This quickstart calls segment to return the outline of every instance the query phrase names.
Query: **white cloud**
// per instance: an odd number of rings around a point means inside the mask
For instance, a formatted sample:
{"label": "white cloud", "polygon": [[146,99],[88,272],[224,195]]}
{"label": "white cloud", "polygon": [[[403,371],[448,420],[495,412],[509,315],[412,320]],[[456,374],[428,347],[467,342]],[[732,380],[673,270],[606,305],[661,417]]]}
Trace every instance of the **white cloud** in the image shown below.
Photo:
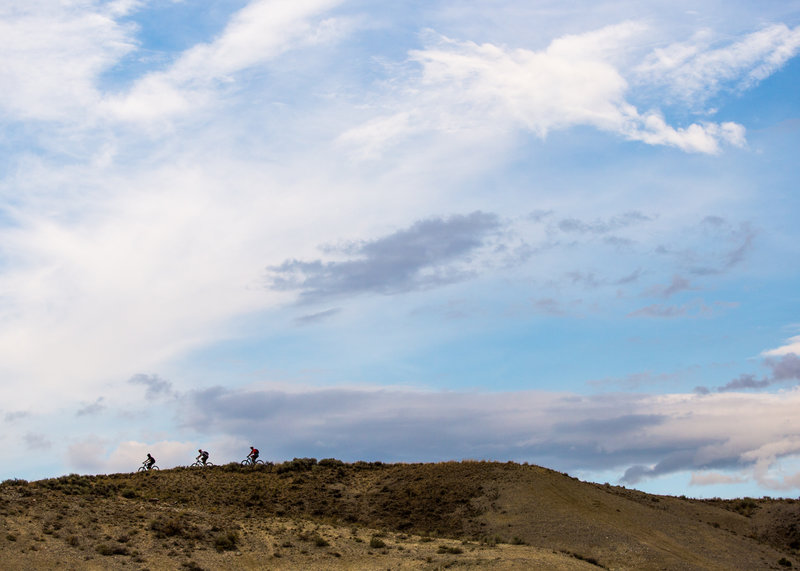
{"label": "white cloud", "polygon": [[688,152],[716,154],[722,145],[744,146],[745,128],[735,123],[694,123],[686,127],[673,127],[656,111],[641,113],[625,99],[630,86],[619,63],[631,38],[645,34],[648,28],[638,23],[628,22],[579,35],[569,35],[556,39],[543,51],[516,49],[487,43],[483,44],[440,37],[429,48],[410,51],[410,60],[421,66],[421,76],[408,86],[408,100],[400,110],[386,117],[377,118],[344,134],[342,140],[360,144],[359,155],[373,156],[405,130],[407,136],[426,130],[453,132],[469,130],[522,128],[542,137],[554,130],[586,125],[649,144],[673,146]]}
{"label": "white cloud", "polygon": [[800,336],[796,336],[789,338],[785,344],[777,348],[764,351],[760,354],[764,356],[781,356],[789,354],[795,354],[800,356]]}
{"label": "white cloud", "polygon": [[688,152],[695,152],[711,154],[717,154],[720,150],[720,143],[741,147],[745,145],[745,128],[741,125],[731,122],[725,122],[720,124],[707,122],[701,124],[695,123],[685,128],[675,128],[667,124],[660,114],[651,112],[641,116],[635,114],[632,122],[623,129],[622,133],[632,140],[639,140],[648,144],[672,146]]}
{"label": "white cloud", "polygon": [[[261,253],[267,257],[269,248],[258,247],[258,236],[247,234],[259,226],[257,208],[245,217],[239,200],[249,203],[245,192],[222,201],[217,194],[225,190],[211,179],[199,180],[191,173],[180,168],[152,173],[128,182],[119,181],[117,201],[105,202],[106,211],[97,217],[87,213],[79,224],[33,219],[27,224],[2,231],[4,254],[15,262],[0,275],[4,295],[0,308],[4,319],[0,331],[0,352],[5,370],[15,381],[4,388],[16,391],[17,398],[26,398],[28,382],[36,377],[39,390],[43,387],[79,393],[106,378],[127,378],[136,372],[150,369],[163,359],[207,340],[212,321],[221,328],[212,336],[225,335],[222,320],[267,302],[268,297],[258,286]],[[137,192],[129,184],[150,189]]]}
{"label": "white cloud", "polygon": [[13,0],[0,6],[0,83],[0,113],[17,120],[72,120],[84,118],[100,99],[96,84],[99,75],[110,68],[122,57],[135,49],[134,27],[116,22],[113,16],[120,15],[121,4],[106,6],[99,2],[56,2],[21,0]]}
{"label": "white cloud", "polygon": [[77,470],[82,473],[111,473],[136,471],[149,453],[157,460],[156,464],[161,468],[167,468],[190,465],[195,457],[198,446],[195,442],[183,442],[166,440],[149,443],[134,441],[128,441],[113,445],[107,441],[96,437],[90,437],[68,446],[65,460],[69,469]]}
{"label": "white cloud", "polygon": [[129,121],[145,121],[166,118],[196,109],[214,98],[215,93],[227,84],[235,83],[237,74],[250,68],[264,63],[290,49],[330,41],[339,37],[346,25],[333,19],[319,20],[321,14],[340,3],[342,0],[301,0],[288,3],[277,0],[255,0],[234,15],[220,36],[210,43],[199,44],[186,51],[165,71],[152,72],[136,82],[128,92],[107,98],[102,105],[111,117]]}
{"label": "white cloud", "polygon": [[722,47],[713,48],[713,34],[707,30],[697,33],[691,41],[672,44],[664,48],[658,48],[635,70],[641,81],[656,84],[682,100],[703,102],[724,88],[749,89],[779,69],[800,50],[800,27],[790,28],[783,24],[776,24],[750,34],[739,40]]}
{"label": "white cloud", "polygon": [[[470,119],[476,119],[476,113],[485,113],[493,120],[512,121],[544,137],[550,130],[576,124],[611,125],[620,121],[620,110],[626,85],[625,80],[612,65],[591,51],[583,51],[584,37],[573,36],[555,41],[543,53],[520,49],[514,50],[490,44],[481,45],[442,38],[435,47],[411,52],[411,58],[422,66],[421,86],[432,90],[432,97],[449,107],[466,111]],[[601,34],[604,39],[615,38],[614,34]],[[625,28],[624,36],[631,32]]]}
{"label": "white cloud", "polygon": [[691,486],[710,486],[722,484],[724,485],[744,483],[748,481],[746,475],[733,475],[707,471],[701,472],[693,472],[689,484]]}
{"label": "white cloud", "polygon": [[15,120],[54,120],[81,124],[84,129],[102,117],[136,122],[168,118],[208,104],[222,90],[235,81],[237,74],[265,62],[290,49],[334,41],[349,32],[349,23],[335,18],[322,19],[321,15],[342,0],[302,0],[289,3],[276,0],[255,0],[234,15],[220,36],[211,42],[199,44],[183,52],[167,70],[151,72],[133,83],[131,88],[115,94],[102,92],[100,76],[138,49],[137,26],[120,20],[145,4],[136,0],[61,2],[14,0],[0,8],[0,82],[5,88],[0,93],[0,110]]}

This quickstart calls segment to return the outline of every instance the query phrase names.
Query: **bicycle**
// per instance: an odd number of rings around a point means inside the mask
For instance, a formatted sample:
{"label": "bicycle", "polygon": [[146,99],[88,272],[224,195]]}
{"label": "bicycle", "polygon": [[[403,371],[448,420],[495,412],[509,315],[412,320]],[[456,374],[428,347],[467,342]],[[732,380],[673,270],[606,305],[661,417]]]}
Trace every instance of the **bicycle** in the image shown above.
{"label": "bicycle", "polygon": [[145,472],[153,470],[160,470],[160,468],[156,465],[148,466],[147,461],[143,462],[142,466],[138,468],[137,472]]}
{"label": "bicycle", "polygon": [[243,460],[239,463],[243,466],[245,466],[266,465],[267,463],[260,459],[254,460],[250,457],[248,457]]}
{"label": "bicycle", "polygon": [[198,460],[191,465],[191,467],[213,467],[214,465],[212,462],[208,461],[204,464],[202,461]]}

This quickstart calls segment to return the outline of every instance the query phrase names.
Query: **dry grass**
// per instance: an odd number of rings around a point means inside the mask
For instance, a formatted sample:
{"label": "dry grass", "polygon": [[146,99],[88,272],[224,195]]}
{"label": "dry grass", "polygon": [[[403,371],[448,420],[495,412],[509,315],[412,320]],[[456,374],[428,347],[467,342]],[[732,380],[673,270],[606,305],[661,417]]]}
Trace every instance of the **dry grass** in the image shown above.
{"label": "dry grass", "polygon": [[335,460],[296,459],[281,465],[245,468],[235,464],[199,470],[182,468],[154,473],[99,476],[68,476],[36,482],[6,481],[0,487],[0,546],[3,568],[131,569],[441,569],[454,566],[493,569],[784,569],[798,566],[797,551],[800,546],[800,503],[787,500],[700,501],[650,495],[618,487],[589,484],[540,467],[475,461],[426,464],[343,463]]}

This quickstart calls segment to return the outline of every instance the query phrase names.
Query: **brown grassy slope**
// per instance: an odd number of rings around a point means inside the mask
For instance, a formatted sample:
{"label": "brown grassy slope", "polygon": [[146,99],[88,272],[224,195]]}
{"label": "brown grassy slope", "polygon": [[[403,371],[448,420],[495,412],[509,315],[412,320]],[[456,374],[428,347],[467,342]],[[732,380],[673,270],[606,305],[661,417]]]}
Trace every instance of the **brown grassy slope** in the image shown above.
{"label": "brown grassy slope", "polygon": [[[110,561],[129,561],[133,568],[175,568],[177,563],[187,566],[257,568],[267,561],[272,568],[436,568],[452,563],[489,568],[728,569],[760,569],[796,567],[800,503],[770,500],[716,502],[654,496],[622,488],[585,483],[537,466],[480,462],[425,464],[348,464],[297,460],[273,467],[247,470],[235,465],[206,469],[178,469],[154,473],[83,477],[73,476],[30,483],[7,482],[0,486],[0,547],[5,561],[12,554],[21,563],[72,560],[76,568],[111,568]],[[385,547],[369,547],[374,534],[383,534]]]}

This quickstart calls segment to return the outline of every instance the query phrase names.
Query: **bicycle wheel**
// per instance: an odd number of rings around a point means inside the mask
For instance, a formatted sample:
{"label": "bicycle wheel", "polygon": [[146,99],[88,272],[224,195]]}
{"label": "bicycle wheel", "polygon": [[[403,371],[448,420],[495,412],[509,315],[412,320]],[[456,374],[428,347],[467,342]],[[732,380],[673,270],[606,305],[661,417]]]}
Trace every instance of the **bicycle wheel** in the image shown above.
{"label": "bicycle wheel", "polygon": [[241,461],[241,465],[244,466],[252,465],[249,459],[244,459],[246,460]]}
{"label": "bicycle wheel", "polygon": [[190,466],[193,467],[201,467],[202,465],[202,463],[198,461],[196,461]]}
{"label": "bicycle wheel", "polygon": [[154,465],[149,469],[152,470],[160,470],[160,468],[158,466]]}
{"label": "bicycle wheel", "polygon": [[213,463],[209,462],[208,462],[204,465],[207,467],[213,467],[214,465]]}
{"label": "bicycle wheel", "polygon": [[138,468],[137,472],[145,472],[147,471],[146,467],[142,466]]}

